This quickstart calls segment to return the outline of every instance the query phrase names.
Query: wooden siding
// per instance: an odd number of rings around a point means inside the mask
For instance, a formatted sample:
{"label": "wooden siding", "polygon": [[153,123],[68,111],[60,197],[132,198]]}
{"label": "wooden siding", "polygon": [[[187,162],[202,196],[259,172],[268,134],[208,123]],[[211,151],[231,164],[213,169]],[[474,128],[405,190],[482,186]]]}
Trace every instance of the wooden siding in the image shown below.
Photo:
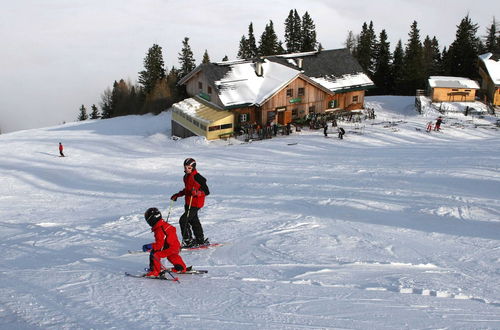
{"label": "wooden siding", "polygon": [[432,88],[431,93],[431,98],[433,102],[466,102],[475,100],[476,91],[475,89],[457,88]]}
{"label": "wooden siding", "polygon": [[[328,102],[329,108],[342,109],[350,110],[361,109],[364,107],[364,103],[365,91],[361,90],[362,91],[354,91],[343,93],[337,94],[328,98]],[[333,100],[336,103],[332,103]]]}
{"label": "wooden siding", "polygon": [[[188,80],[185,85],[186,87],[186,91],[189,97],[192,97],[197,95],[202,97],[206,100],[208,95],[208,102],[209,101],[221,107],[224,107],[218,95],[216,87],[209,82],[205,75],[203,71],[200,71]],[[202,87],[200,90],[199,86],[200,82]],[[209,86],[211,89],[211,93],[209,93]]]}
{"label": "wooden siding", "polygon": [[496,106],[500,106],[500,88],[496,86],[484,67],[484,63],[480,62],[479,73],[482,79],[481,88],[487,96],[488,101],[493,103],[492,104]]}
{"label": "wooden siding", "polygon": [[[294,118],[303,117],[307,115],[310,112],[322,113],[327,107],[327,98],[328,94],[324,91],[303,79],[298,77],[268,100],[261,106],[261,113],[260,124],[265,125],[268,121],[281,119],[283,125],[285,125]],[[282,119],[278,117],[278,112],[282,111],[286,112],[290,115],[282,115]],[[299,89],[303,89],[303,93],[299,96]]]}

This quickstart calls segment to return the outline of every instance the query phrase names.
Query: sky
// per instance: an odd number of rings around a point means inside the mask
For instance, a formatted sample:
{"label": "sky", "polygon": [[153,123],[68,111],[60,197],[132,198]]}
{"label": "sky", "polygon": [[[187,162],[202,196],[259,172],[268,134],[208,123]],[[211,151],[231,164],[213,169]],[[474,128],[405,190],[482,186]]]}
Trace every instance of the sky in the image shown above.
{"label": "sky", "polygon": [[135,83],[148,49],[154,44],[162,46],[166,67],[178,66],[178,57],[184,37],[188,38],[198,65],[206,49],[212,61],[219,61],[226,55],[231,59],[235,58],[241,36],[247,34],[249,22],[253,23],[255,36],[258,40],[268,22],[272,20],[279,39],[284,41],[284,22],[291,8],[296,9],[301,17],[307,10],[316,24],[317,38],[325,49],[343,48],[348,31],[359,33],[364,22],[373,21],[376,33],[386,29],[392,49],[399,39],[406,43],[412,21],[417,21],[422,41],[426,35],[436,36],[442,48],[452,43],[460,20],[468,14],[479,27],[478,35],[485,35],[487,27],[491,25],[495,12],[500,13],[500,4],[494,0],[484,0],[479,4],[461,0],[432,1],[428,0],[410,1],[383,0],[379,1],[296,0],[278,1],[255,0],[250,3],[231,0],[203,1],[145,0],[141,1],[119,0],[17,0],[3,3],[0,24],[0,40],[2,47],[0,54],[0,132],[5,133],[25,129],[49,126],[75,121],[83,104],[88,110],[94,104],[99,105],[101,94],[117,80],[124,79]]}

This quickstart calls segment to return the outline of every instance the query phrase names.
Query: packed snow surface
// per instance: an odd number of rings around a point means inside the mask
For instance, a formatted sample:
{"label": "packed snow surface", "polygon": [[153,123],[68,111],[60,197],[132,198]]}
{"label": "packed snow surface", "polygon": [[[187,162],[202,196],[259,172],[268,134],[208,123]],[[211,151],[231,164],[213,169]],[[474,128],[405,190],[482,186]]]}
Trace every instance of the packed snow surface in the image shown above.
{"label": "packed snow surface", "polygon": [[[326,139],[321,131],[305,129],[292,135],[248,143],[235,140],[209,142],[201,138],[170,139],[170,112],[83,122],[0,135],[0,329],[345,329],[500,329],[500,133],[493,118],[457,115],[445,116],[441,132],[425,132],[426,123],[433,118],[415,113],[413,97],[368,97],[367,107],[375,109],[376,119],[353,123],[339,122],[347,130],[344,140],[337,139],[333,131]],[[169,197],[182,188],[182,161],[188,157],[196,158],[199,172],[207,178],[211,193],[200,213],[206,236],[224,246],[181,253],[187,264],[209,271],[206,275],[180,275],[180,283],[125,277],[124,272],[141,273],[148,264],[148,253],[128,254],[153,240],[143,214],[148,207],[158,207],[176,228],[184,206],[179,199],[169,213]],[[58,141],[64,144],[67,157],[58,157]]]}

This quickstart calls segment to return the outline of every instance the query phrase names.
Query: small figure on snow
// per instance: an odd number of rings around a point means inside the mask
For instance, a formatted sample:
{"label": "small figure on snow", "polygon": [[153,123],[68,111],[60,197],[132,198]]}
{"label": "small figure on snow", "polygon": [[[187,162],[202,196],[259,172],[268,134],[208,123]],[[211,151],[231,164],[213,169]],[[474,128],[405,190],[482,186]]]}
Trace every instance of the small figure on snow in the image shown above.
{"label": "small figure on snow", "polygon": [[325,121],[323,128],[323,132],[325,137],[328,137],[328,132],[327,134],[328,126],[326,122]]}
{"label": "small figure on snow", "polygon": [[149,272],[144,276],[149,277],[155,277],[160,276],[162,269],[161,258],[167,258],[174,267],[169,271],[178,272],[186,272],[186,266],[183,260],[179,254],[181,246],[176,233],[176,228],[163,220],[160,211],[156,208],[149,208],[144,215],[146,221],[152,228],[151,230],[154,234],[155,242],[143,245],[143,252],[150,252],[150,261]]}
{"label": "small figure on snow", "polygon": [[429,121],[427,124],[426,130],[427,132],[431,132],[432,130],[432,121]]}
{"label": "small figure on snow", "polygon": [[198,217],[198,211],[204,206],[205,196],[208,196],[210,192],[206,183],[207,180],[200,174],[196,171],[196,161],[192,158],[187,158],[184,162],[184,170],[185,174],[183,178],[184,184],[185,185],[184,189],[171,196],[171,200],[176,201],[180,196],[185,196],[185,211],[179,221],[180,226],[183,239],[183,247],[192,247],[202,245],[208,245],[209,243],[208,239],[205,240],[202,226]]}
{"label": "small figure on snow", "polygon": [[345,134],[345,130],[341,127],[338,127],[338,135],[339,139],[343,139],[343,135]]}
{"label": "small figure on snow", "polygon": [[65,157],[64,153],[63,152],[64,148],[61,142],[59,142],[59,152],[61,157]]}
{"label": "small figure on snow", "polygon": [[442,118],[443,117],[439,116],[436,121],[436,123],[434,129],[436,131],[440,131],[440,127],[442,123]]}

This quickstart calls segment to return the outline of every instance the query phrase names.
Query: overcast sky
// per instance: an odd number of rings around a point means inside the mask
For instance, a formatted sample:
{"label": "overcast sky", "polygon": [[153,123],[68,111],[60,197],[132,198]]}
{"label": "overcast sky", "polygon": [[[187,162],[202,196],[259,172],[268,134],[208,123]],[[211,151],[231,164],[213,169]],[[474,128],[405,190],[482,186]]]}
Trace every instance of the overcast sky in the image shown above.
{"label": "overcast sky", "polygon": [[249,23],[253,22],[255,35],[258,40],[266,24],[272,19],[279,39],[284,40],[284,22],[290,9],[296,9],[301,17],[307,10],[316,24],[317,38],[325,49],[342,48],[349,29],[358,34],[363,23],[372,20],[377,36],[383,28],[388,34],[392,50],[399,39],[406,43],[411,23],[417,20],[422,42],[426,35],[436,36],[442,48],[454,41],[457,24],[468,14],[479,27],[478,35],[484,36],[496,13],[500,17],[500,0],[469,1],[461,0],[421,0],[417,1],[373,0],[350,1],[340,0],[256,0],[248,1],[226,0],[135,0],[17,0],[3,1],[0,25],[0,74],[0,133],[18,130],[55,125],[76,120],[82,103],[89,109],[92,104],[98,105],[103,91],[121,78],[136,82],[138,72],[143,69],[143,60],[153,43],[162,46],[166,67],[177,66],[183,38],[187,36],[198,65],[206,48],[212,61],[220,61],[226,54],[231,59],[235,59],[241,35],[246,34]]}

